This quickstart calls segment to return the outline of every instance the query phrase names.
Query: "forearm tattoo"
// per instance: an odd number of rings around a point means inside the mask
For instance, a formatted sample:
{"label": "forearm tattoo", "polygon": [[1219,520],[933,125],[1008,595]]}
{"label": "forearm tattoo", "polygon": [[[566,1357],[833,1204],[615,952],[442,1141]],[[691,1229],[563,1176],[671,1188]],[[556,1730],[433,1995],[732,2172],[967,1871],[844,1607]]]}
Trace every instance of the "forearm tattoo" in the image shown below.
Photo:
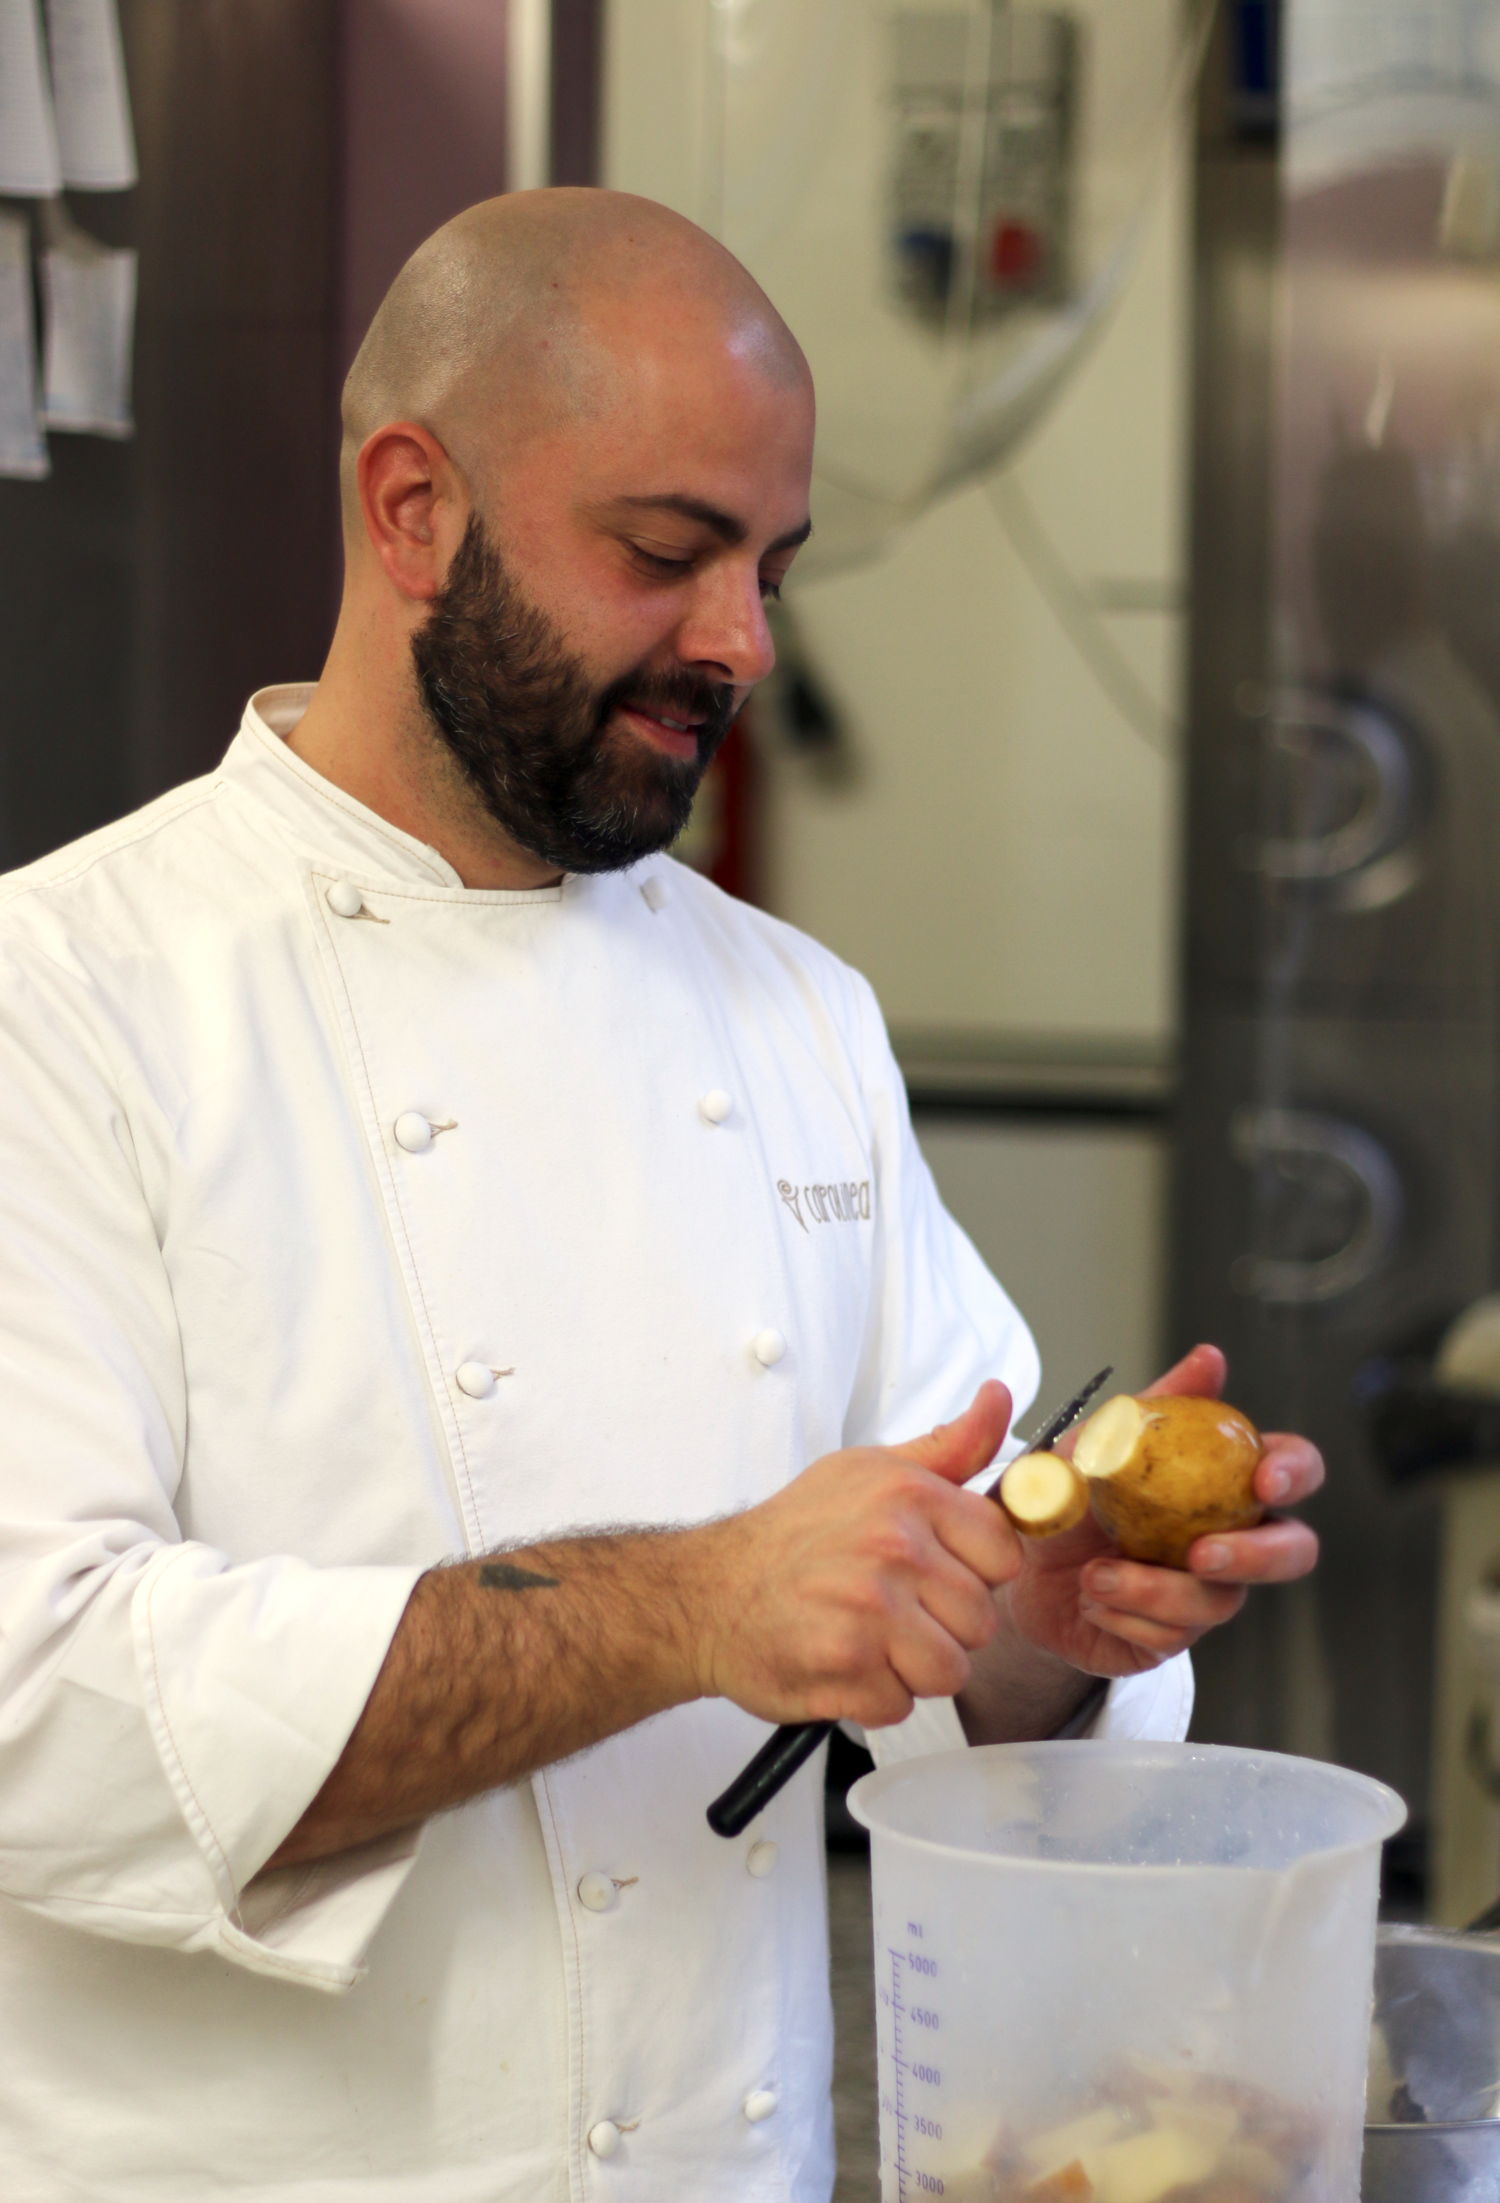
{"label": "forearm tattoo", "polygon": [[484,1588],[523,1591],[535,1588],[554,1588],[559,1586],[561,1579],[503,1562],[491,1562],[481,1566],[477,1582]]}

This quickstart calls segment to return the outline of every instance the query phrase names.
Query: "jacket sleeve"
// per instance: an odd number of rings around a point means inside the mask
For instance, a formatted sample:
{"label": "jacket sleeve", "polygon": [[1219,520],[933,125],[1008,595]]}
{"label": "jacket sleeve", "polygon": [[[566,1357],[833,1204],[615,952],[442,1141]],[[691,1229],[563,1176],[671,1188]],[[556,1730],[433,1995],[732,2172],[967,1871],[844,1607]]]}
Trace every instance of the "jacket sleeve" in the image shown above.
{"label": "jacket sleeve", "polygon": [[84,1931],[193,1952],[210,1949],[245,1967],[332,1990],[347,1987],[416,1849],[412,1832],[308,1869],[260,1872],[330,1773],[371,1690],[420,1567],[314,1568],[293,1559],[236,1560],[181,1535],[173,1510],[187,1461],[188,1411],[172,1297],[103,1018],[77,975],[14,943],[0,950],[0,1669],[0,1892],[12,1902]]}
{"label": "jacket sleeve", "polygon": [[[944,1206],[913,1134],[904,1088],[873,993],[859,975],[852,975],[860,1026],[860,1059],[874,1147],[876,1189],[874,1269],[869,1333],[845,1434],[846,1444],[889,1444],[914,1436],[959,1413],[986,1377],[999,1377],[1013,1393],[1015,1420],[1020,1421],[1036,1396],[1040,1372],[1036,1346],[1021,1315]],[[1183,1654],[1146,1674],[1114,1682],[1091,1726],[1091,1735],[1180,1740],[1186,1733],[1192,1702],[1192,1664]],[[952,1699],[920,1700],[905,1722],[869,1732],[865,1740],[878,1764],[965,1745],[966,1740]],[[1002,1464],[1022,1449],[1013,1436],[1000,1451]]]}

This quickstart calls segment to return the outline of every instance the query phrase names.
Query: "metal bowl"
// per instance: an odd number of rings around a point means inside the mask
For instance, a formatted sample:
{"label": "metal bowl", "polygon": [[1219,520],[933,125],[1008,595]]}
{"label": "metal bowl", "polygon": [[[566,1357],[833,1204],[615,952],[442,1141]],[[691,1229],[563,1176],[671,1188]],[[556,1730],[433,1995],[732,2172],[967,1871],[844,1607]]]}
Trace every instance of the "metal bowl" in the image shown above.
{"label": "metal bowl", "polygon": [[1500,2203],[1500,1934],[1476,1935],[1421,1928],[1386,1928],[1377,1945],[1370,2087],[1362,2180],[1363,2203]]}

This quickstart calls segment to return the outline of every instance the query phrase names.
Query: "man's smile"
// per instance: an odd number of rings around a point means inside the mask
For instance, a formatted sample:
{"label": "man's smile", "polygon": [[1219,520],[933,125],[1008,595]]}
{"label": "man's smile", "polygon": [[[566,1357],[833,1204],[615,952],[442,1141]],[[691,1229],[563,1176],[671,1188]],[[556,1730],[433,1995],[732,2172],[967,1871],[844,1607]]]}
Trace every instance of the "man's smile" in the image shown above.
{"label": "man's smile", "polygon": [[704,722],[702,718],[690,719],[654,713],[641,705],[625,703],[620,708],[620,713],[633,729],[671,757],[688,762],[697,762],[700,752],[699,731]]}

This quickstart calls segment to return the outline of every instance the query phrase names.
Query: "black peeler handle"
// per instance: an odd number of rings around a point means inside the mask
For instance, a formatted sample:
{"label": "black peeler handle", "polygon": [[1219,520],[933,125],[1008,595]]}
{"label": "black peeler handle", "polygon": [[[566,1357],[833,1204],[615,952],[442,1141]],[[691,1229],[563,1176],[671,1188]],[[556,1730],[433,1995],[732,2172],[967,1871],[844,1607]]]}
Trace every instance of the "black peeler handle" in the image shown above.
{"label": "black peeler handle", "polygon": [[828,1736],[835,1724],[827,1721],[781,1725],[722,1794],[707,1809],[709,1828],[724,1838],[738,1836]]}

